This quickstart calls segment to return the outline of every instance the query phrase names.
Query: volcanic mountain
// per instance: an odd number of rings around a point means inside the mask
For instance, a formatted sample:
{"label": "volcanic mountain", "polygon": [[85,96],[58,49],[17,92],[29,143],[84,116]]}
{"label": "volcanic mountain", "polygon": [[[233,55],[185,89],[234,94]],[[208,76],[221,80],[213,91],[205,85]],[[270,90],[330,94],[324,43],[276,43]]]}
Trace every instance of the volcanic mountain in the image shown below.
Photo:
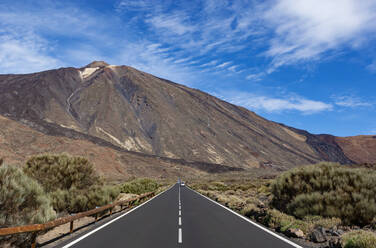
{"label": "volcanic mountain", "polygon": [[[101,61],[95,61],[82,68],[63,68],[30,74],[18,75],[0,75],[0,114],[7,118],[25,125],[46,135],[64,137],[83,140],[112,149],[190,163],[203,163],[207,166],[212,165],[243,169],[259,167],[287,168],[303,164],[313,163],[324,160],[345,163],[354,163],[358,157],[345,154],[349,147],[347,140],[328,135],[316,135],[267,120],[248,110],[221,100],[204,92],[165,80],[127,66],[114,66]],[[369,138],[374,145],[376,139]]]}

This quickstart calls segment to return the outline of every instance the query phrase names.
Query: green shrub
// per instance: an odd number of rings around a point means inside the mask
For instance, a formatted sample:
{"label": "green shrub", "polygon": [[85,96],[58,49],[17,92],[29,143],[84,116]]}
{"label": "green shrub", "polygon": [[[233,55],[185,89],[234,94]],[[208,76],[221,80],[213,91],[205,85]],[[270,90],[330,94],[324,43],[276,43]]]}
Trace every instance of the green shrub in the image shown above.
{"label": "green shrub", "polygon": [[121,193],[141,194],[149,192],[154,191],[159,188],[160,185],[155,181],[151,179],[143,178],[145,179],[136,179],[129,182],[124,183],[120,188]]}
{"label": "green shrub", "polygon": [[57,190],[49,194],[54,208],[57,212],[66,212],[73,213],[85,211],[92,209],[96,207],[102,206],[112,202],[116,199],[120,192],[119,188],[115,186],[96,186],[84,191],[73,188],[69,190]]}
{"label": "green shrub", "polygon": [[272,185],[272,190],[273,198],[272,205],[282,211],[300,218],[311,215],[317,215],[325,217],[335,217],[339,218],[346,224],[364,225],[369,224],[376,215],[376,172],[371,170],[363,169],[354,169],[331,163],[321,163],[319,164],[297,168],[284,173],[277,178]]}
{"label": "green shrub", "polygon": [[372,248],[376,247],[376,234],[372,232],[359,230],[360,231],[354,231],[347,233],[342,236],[342,244],[344,248]]}
{"label": "green shrub", "polygon": [[42,185],[46,192],[51,192],[59,189],[64,190],[68,190],[73,187],[79,189],[85,189],[102,183],[96,174],[92,164],[85,158],[79,157],[71,157],[65,154],[60,155],[42,155],[33,157],[28,160],[24,168],[24,172],[31,177],[37,179]]}
{"label": "green shrub", "polygon": [[27,162],[24,172],[39,181],[52,200],[53,207],[56,211],[64,213],[73,213],[85,211],[92,209],[98,206],[106,205],[116,199],[120,191],[116,186],[105,186],[96,173],[91,163],[86,158],[78,157],[73,157],[63,154],[61,155],[43,155],[30,158]]}
{"label": "green shrub", "polygon": [[[56,218],[56,214],[51,205],[50,199],[46,195],[40,184],[35,180],[27,176],[17,167],[4,166],[0,167],[0,227],[15,226],[38,223],[44,223]],[[30,242],[31,236],[30,234],[23,234],[10,237],[0,237],[0,242],[5,240],[19,246],[23,246],[23,244]]]}

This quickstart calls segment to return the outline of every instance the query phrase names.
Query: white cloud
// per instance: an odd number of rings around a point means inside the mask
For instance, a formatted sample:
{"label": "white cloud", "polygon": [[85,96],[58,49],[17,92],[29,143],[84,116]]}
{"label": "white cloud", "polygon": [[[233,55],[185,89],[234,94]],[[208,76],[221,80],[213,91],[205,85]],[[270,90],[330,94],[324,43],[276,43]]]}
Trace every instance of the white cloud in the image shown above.
{"label": "white cloud", "polygon": [[216,66],[216,68],[224,68],[230,65],[231,64],[233,63],[231,62],[225,62],[223,63],[222,63]]}
{"label": "white cloud", "polygon": [[218,62],[218,60],[212,60],[212,61],[202,64],[198,67],[200,67],[215,66]]}
{"label": "white cloud", "polygon": [[[188,58],[183,58],[175,60],[174,63],[184,63],[192,59],[192,57],[186,57]],[[189,63],[190,64],[193,62]]]}
{"label": "white cloud", "polygon": [[333,109],[332,104],[327,103],[320,101],[312,100],[301,97],[294,96],[290,97],[282,98],[273,97],[258,95],[250,93],[233,91],[215,95],[231,103],[245,107],[252,110],[258,110],[270,112],[297,111],[306,114],[312,114],[324,111],[329,111]]}
{"label": "white cloud", "polygon": [[246,78],[248,80],[256,81],[260,81],[265,74],[262,72],[260,73],[255,73],[247,75]]}
{"label": "white cloud", "polygon": [[348,107],[352,108],[361,107],[369,107],[373,105],[371,102],[367,102],[358,97],[349,95],[347,96],[332,96],[332,98],[334,101],[336,105],[343,107]]}
{"label": "white cloud", "polygon": [[240,66],[236,65],[232,65],[234,66],[231,66],[227,68],[228,70],[233,72],[237,72],[237,70],[236,69]]}
{"label": "white cloud", "polygon": [[50,69],[56,68],[57,66],[62,64],[59,60],[47,55],[46,52],[45,42],[38,37],[31,35],[22,38],[9,35],[0,36],[0,73],[28,73]]}
{"label": "white cloud", "polygon": [[369,33],[375,31],[376,25],[376,2],[372,0],[333,0],[329,1],[307,0],[302,1],[288,0],[270,1],[267,7],[271,7],[262,14],[266,23],[274,32],[274,36],[270,41],[270,48],[266,51],[265,55],[273,59],[272,67],[276,68],[280,66],[318,59],[326,52],[341,48],[343,46],[357,47],[365,40],[369,39]]}
{"label": "white cloud", "polygon": [[152,1],[142,0],[127,0],[125,1],[121,1],[116,7],[117,10],[120,11],[126,9],[126,10],[137,11],[148,10],[153,8],[153,4]]}
{"label": "white cloud", "polygon": [[[90,62],[91,60],[103,58],[100,52],[100,47],[112,42],[113,37],[109,37],[105,32],[111,28],[113,20],[109,18],[103,19],[103,16],[91,14],[78,8],[64,4],[64,6],[50,2],[41,2],[35,1],[32,6],[28,6],[27,3],[20,5],[16,3],[8,5],[0,5],[0,73],[27,73],[56,68],[62,66],[67,66],[82,65]],[[62,45],[58,42],[61,38],[70,40],[65,47],[65,41]],[[71,40],[84,40],[72,45]]]}
{"label": "white cloud", "polygon": [[162,14],[154,16],[147,21],[149,23],[155,27],[156,29],[160,29],[168,32],[174,34],[182,35],[188,32],[190,32],[195,31],[195,27],[186,23],[186,18],[183,13],[178,13],[176,14]]}

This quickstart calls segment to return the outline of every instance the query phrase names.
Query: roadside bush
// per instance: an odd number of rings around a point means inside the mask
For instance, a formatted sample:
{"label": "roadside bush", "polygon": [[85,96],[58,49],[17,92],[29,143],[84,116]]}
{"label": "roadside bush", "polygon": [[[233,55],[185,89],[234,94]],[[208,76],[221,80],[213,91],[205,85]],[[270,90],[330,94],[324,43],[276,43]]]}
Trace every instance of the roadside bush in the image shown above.
{"label": "roadside bush", "polygon": [[286,214],[275,209],[268,209],[265,214],[260,220],[263,224],[267,226],[275,229],[282,232],[286,232],[289,228],[294,228],[302,230],[306,234],[310,233],[317,227],[322,227],[330,229],[341,224],[341,220],[337,218],[324,218],[320,216],[308,216],[303,220],[297,219],[293,216]]}
{"label": "roadside bush", "polygon": [[277,178],[272,185],[272,190],[273,198],[272,205],[282,211],[301,219],[307,216],[313,215],[327,217],[335,217],[339,218],[346,224],[364,225],[369,224],[376,215],[376,172],[371,170],[363,169],[354,169],[331,163],[319,163],[319,164],[296,168],[284,173]]}
{"label": "roadside bush", "polygon": [[[27,176],[19,168],[4,165],[0,167],[0,227],[14,226],[38,223],[44,223],[56,218],[56,214],[51,205],[50,199],[46,195],[40,184],[35,180]],[[0,243],[5,241],[10,242],[18,246],[30,242],[31,234],[23,234],[10,237],[0,237]]]}
{"label": "roadside bush", "polygon": [[263,224],[264,224],[269,227],[273,228],[282,232],[286,231],[289,228],[297,228],[301,229],[305,232],[307,231],[305,226],[302,225],[306,224],[303,221],[297,220],[294,217],[281,212],[275,209],[270,209],[268,210],[267,210],[265,218],[263,220]]}
{"label": "roadside bush", "polygon": [[95,186],[85,190],[79,190],[75,188],[71,188],[70,190],[60,190],[60,189],[50,193],[50,196],[54,209],[59,212],[64,212],[73,213],[85,211],[92,209],[96,207],[102,206],[112,202],[116,199],[120,192],[119,188],[114,186]]}
{"label": "roadside bush", "polygon": [[141,194],[149,192],[154,191],[159,188],[160,185],[155,181],[151,179],[143,178],[145,179],[136,179],[129,182],[124,183],[120,188],[120,192],[122,193]]}
{"label": "roadside bush", "polygon": [[46,192],[51,192],[57,190],[57,189],[68,190],[73,187],[79,189],[85,189],[102,183],[96,174],[92,164],[85,158],[81,157],[72,157],[65,154],[59,155],[42,155],[33,157],[28,160],[24,168],[24,172],[28,175],[38,180],[42,185]]}
{"label": "roadside bush", "polygon": [[73,157],[64,154],[60,155],[43,155],[30,158],[27,162],[24,172],[39,181],[51,199],[53,207],[56,211],[64,213],[73,213],[90,210],[98,206],[106,205],[114,200],[120,192],[120,188],[113,186],[105,186],[96,173],[91,163],[86,158],[78,157]]}
{"label": "roadside bush", "polygon": [[376,234],[372,232],[360,230],[358,231],[354,231],[347,233],[342,236],[342,246],[345,248],[372,248],[376,247]]}

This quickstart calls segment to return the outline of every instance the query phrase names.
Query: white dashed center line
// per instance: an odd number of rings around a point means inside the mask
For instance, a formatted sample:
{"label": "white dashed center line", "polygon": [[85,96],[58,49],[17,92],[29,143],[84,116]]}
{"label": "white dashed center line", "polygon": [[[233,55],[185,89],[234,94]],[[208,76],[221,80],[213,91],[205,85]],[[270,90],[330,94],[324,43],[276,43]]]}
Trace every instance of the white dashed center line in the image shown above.
{"label": "white dashed center line", "polygon": [[181,209],[181,188],[180,190],[181,185],[179,185],[179,194],[178,198],[179,202],[179,210],[178,225],[179,225],[178,232],[178,243],[181,244],[182,242],[182,229],[181,227],[182,223],[182,219],[181,214],[182,216]]}
{"label": "white dashed center line", "polygon": [[178,237],[178,243],[182,243],[182,230],[183,229],[179,228]]}

